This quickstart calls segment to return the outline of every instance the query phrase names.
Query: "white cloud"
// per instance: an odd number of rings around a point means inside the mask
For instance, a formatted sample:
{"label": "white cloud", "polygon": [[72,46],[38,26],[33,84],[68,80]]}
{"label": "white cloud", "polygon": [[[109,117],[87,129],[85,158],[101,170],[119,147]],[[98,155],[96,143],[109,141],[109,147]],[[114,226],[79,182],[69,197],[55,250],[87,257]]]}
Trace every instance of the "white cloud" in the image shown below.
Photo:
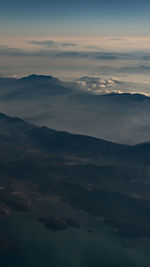
{"label": "white cloud", "polygon": [[[77,80],[77,82],[80,87],[83,91],[87,91],[93,94],[97,94],[95,95],[102,94],[108,94],[112,93],[119,94],[127,93],[134,94],[142,94],[148,96],[150,96],[150,93],[146,93],[141,91],[137,89],[137,92],[134,88],[130,88],[132,87],[128,85],[130,84],[123,81],[119,81],[121,80],[117,77],[115,77],[108,79],[104,79],[97,77],[96,77],[85,76]],[[136,88],[136,83],[135,86]]]}

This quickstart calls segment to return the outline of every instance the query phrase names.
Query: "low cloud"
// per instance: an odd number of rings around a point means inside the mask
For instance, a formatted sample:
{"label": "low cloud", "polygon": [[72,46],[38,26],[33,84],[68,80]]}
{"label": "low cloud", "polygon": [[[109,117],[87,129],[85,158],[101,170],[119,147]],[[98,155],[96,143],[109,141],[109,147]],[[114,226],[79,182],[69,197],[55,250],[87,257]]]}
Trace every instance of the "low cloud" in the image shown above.
{"label": "low cloud", "polygon": [[78,51],[80,52],[74,51],[64,51],[66,52],[61,51],[60,52],[55,54],[54,56],[59,57],[66,57],[81,58],[86,58],[91,56],[87,53],[83,52]]}
{"label": "low cloud", "polygon": [[124,81],[120,81],[120,79],[116,77],[111,78],[109,79],[105,79],[97,77],[93,77],[85,76],[77,80],[77,83],[81,90],[86,91],[90,93],[98,95],[114,93],[117,94],[122,94],[126,93],[135,94],[140,94],[148,96],[150,96],[150,94],[148,93],[136,90],[133,88],[136,88],[136,84],[134,83],[130,84]]}
{"label": "low cloud", "polygon": [[22,50],[17,48],[13,48],[6,46],[0,45],[0,55],[4,55],[8,56],[6,55],[11,56],[21,56],[25,55],[25,51]]}
{"label": "low cloud", "polygon": [[41,46],[49,48],[56,48],[63,47],[61,48],[66,47],[75,47],[78,45],[74,43],[64,42],[58,42],[51,40],[44,40],[42,41],[29,41],[30,44],[35,44],[33,45]]}
{"label": "low cloud", "polygon": [[128,41],[130,39],[123,37],[111,37],[113,38],[109,38],[106,40],[115,41]]}
{"label": "low cloud", "polygon": [[82,88],[80,89],[96,94],[102,94],[114,92],[116,93],[120,93],[121,91],[116,89],[115,87],[120,83],[118,78],[104,79],[97,77],[92,77],[86,76],[77,80],[78,85]]}
{"label": "low cloud", "polygon": [[107,52],[99,52],[95,54],[95,59],[100,60],[129,60],[138,58],[139,56],[133,53],[121,53],[111,52],[113,53]]}
{"label": "low cloud", "polygon": [[56,41],[50,40],[45,40],[43,41],[29,41],[30,44],[38,45],[39,46],[49,47],[53,47],[57,48],[58,47],[58,43],[54,42]]}
{"label": "low cloud", "polygon": [[146,72],[150,73],[150,66],[142,65],[138,65],[140,66],[132,66],[124,67],[120,69],[120,72],[124,72],[131,73],[131,72],[134,73],[148,73]]}
{"label": "low cloud", "polygon": [[[56,51],[57,46],[54,46],[56,45],[52,43],[51,46],[52,50],[44,49],[43,48],[37,51],[29,51],[31,50],[26,51],[21,49],[8,47],[6,46],[0,46],[0,55],[9,56],[18,56],[22,57],[27,56],[32,57],[30,56],[37,57],[73,57],[81,58],[86,57],[92,57],[92,55],[87,52],[87,53],[85,52],[73,50],[65,50],[57,49]],[[67,47],[67,46],[66,42],[64,45]],[[50,44],[49,45],[50,47]]]}
{"label": "low cloud", "polygon": [[78,45],[74,43],[61,43],[61,46],[64,47],[76,47]]}
{"label": "low cloud", "polygon": [[44,41],[30,41],[29,43],[35,45],[39,47],[39,49],[31,50],[32,49],[25,50],[27,49],[16,48],[0,45],[0,55],[11,56],[18,56],[23,57],[23,56],[44,57],[69,57],[75,58],[73,57],[82,58],[90,58],[91,60],[104,61],[130,60],[138,60],[142,59],[147,61],[149,56],[148,54],[132,53],[123,53],[95,51],[87,50],[79,49],[78,45],[74,43],[65,42],[59,43],[52,40],[46,40]]}

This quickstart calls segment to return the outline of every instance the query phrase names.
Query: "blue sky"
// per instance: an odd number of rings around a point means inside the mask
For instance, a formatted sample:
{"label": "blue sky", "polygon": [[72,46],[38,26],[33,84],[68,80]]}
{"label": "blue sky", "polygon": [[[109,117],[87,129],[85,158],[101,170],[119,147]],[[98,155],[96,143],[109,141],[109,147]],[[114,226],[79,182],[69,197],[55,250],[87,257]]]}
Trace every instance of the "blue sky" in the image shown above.
{"label": "blue sky", "polygon": [[66,0],[35,0],[28,0],[24,1],[20,0],[4,0],[0,6],[0,18],[1,28],[0,33],[4,35],[9,33],[20,34],[33,34],[33,35],[45,33],[60,35],[58,34],[69,35],[73,34],[78,35],[100,35],[98,34],[107,35],[136,35],[140,36],[146,35],[147,37],[150,33],[149,27],[150,19],[149,12],[150,14],[150,1],[144,0],[125,0],[121,1],[117,0],[85,0],[80,1]]}

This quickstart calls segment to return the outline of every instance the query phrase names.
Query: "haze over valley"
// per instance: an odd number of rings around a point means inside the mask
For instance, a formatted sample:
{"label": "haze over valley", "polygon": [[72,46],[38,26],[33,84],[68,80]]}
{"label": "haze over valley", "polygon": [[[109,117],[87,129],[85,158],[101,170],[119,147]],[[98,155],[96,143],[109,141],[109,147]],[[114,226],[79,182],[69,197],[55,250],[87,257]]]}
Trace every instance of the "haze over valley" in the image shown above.
{"label": "haze over valley", "polygon": [[[65,82],[51,76],[37,75],[31,75],[19,79],[13,78],[0,78],[0,101],[1,111],[9,115],[20,117],[30,122],[40,126],[44,125],[57,130],[67,131],[73,133],[83,134],[119,143],[130,144],[142,143],[150,141],[150,120],[149,116],[150,108],[150,98],[147,93],[143,93],[140,91],[131,91],[124,88],[130,86],[125,82],[120,81],[114,78],[108,79],[104,79],[97,77],[83,77],[73,82]],[[133,82],[133,86],[137,86]]]}

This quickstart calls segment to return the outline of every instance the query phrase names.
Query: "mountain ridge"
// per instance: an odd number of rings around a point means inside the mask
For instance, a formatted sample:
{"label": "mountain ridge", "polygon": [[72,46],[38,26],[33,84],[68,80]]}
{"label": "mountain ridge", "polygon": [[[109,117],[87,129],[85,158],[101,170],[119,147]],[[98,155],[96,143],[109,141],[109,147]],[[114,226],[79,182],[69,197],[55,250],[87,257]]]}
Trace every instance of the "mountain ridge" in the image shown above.
{"label": "mountain ridge", "polygon": [[38,127],[19,118],[15,117],[11,117],[4,114],[0,112],[0,135],[8,138],[8,140],[20,140],[20,142],[28,142],[48,152],[54,151],[58,153],[68,153],[71,155],[86,156],[96,158],[110,156],[112,160],[119,160],[119,156],[123,161],[123,159],[128,162],[132,159],[132,162],[134,162],[142,160],[146,165],[149,162],[148,157],[150,154],[150,143],[141,143],[137,145],[129,145],[119,144],[102,139],[93,137],[86,135],[77,134],[69,133],[65,131],[58,131],[44,126]]}
{"label": "mountain ridge", "polygon": [[45,125],[46,126],[58,130],[101,138],[107,140],[117,143],[123,144],[136,144],[150,141],[150,120],[149,116],[150,110],[150,98],[142,94],[128,94],[130,93],[117,94],[113,93],[96,95],[96,94],[81,89],[76,83],[64,82],[51,76],[37,75],[33,74],[23,79],[0,78],[0,104],[2,112],[11,116],[20,117],[30,122],[39,126]]}

